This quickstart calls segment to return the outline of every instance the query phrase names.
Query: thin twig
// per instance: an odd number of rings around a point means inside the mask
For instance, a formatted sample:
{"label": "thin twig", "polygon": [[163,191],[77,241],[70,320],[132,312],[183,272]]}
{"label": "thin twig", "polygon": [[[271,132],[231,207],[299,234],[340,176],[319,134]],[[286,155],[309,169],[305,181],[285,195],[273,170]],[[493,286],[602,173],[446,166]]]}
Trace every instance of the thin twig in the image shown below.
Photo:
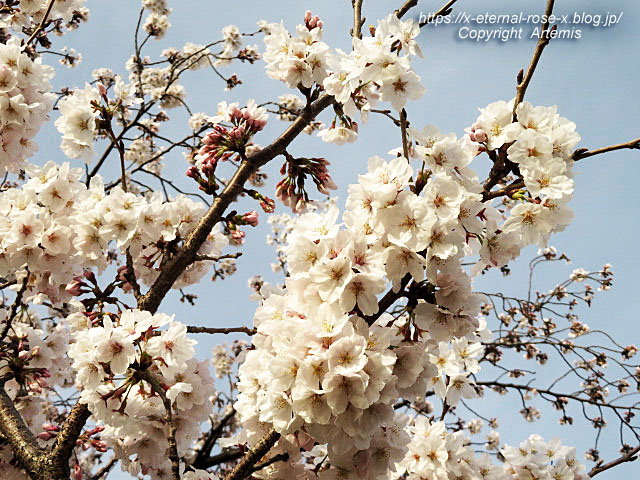
{"label": "thin twig", "polygon": [[0,335],[0,342],[4,340],[8,333],[11,328],[13,320],[17,314],[18,309],[22,302],[22,298],[27,288],[29,278],[30,274],[27,269],[27,273],[22,282],[21,287],[17,294],[14,302],[12,305],[4,327]]}
{"label": "thin twig", "polygon": [[[513,108],[512,121],[515,122],[517,117],[516,114],[516,110],[519,104],[523,101],[526,91],[535,71],[544,49],[550,42],[551,36],[546,34],[550,26],[549,19],[552,13],[555,0],[548,0],[545,15],[546,21],[543,23],[541,32],[532,58],[529,66],[522,80],[516,87],[516,95]],[[555,24],[553,28],[558,27]]]}
{"label": "thin twig", "polygon": [[424,22],[420,22],[418,26],[423,27],[430,23],[437,18],[442,17],[449,15],[452,11],[452,7],[458,0],[451,0],[448,2],[436,12],[430,15]]}
{"label": "thin twig", "polygon": [[116,458],[112,458],[110,461],[93,475],[90,480],[99,480],[103,478],[106,474],[108,474],[112,467],[116,464],[118,460]]}
{"label": "thin twig", "polygon": [[577,161],[586,158],[596,155],[606,153],[612,151],[624,149],[640,149],[640,138],[636,139],[625,143],[623,143],[616,145],[604,147],[598,149],[592,150],[584,149],[577,149],[573,154],[572,158]]}

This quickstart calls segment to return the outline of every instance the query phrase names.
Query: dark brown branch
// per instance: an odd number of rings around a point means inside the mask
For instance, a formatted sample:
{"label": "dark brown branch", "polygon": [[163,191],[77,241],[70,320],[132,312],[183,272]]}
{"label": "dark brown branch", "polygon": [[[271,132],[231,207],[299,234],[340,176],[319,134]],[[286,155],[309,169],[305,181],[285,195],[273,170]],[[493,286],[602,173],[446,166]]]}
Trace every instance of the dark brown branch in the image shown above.
{"label": "dark brown branch", "polygon": [[199,468],[203,469],[207,469],[217,465],[241,458],[244,454],[243,450],[238,447],[234,447],[225,450],[218,454],[209,457],[203,460]]}
{"label": "dark brown branch", "polygon": [[252,473],[252,469],[257,462],[273,447],[280,437],[281,434],[272,429],[252,448],[243,456],[241,460],[236,466],[225,478],[225,480],[242,480]]}
{"label": "dark brown branch", "polygon": [[27,288],[29,277],[30,275],[27,269],[27,274],[24,278],[20,289],[17,294],[15,299],[12,305],[4,327],[0,335],[0,342],[4,340],[8,333],[11,328],[13,320],[17,314],[18,309],[22,303],[22,298]]}
{"label": "dark brown branch", "polygon": [[637,454],[640,453],[640,447],[639,445],[625,454],[614,460],[601,466],[601,462],[595,466],[587,473],[590,478],[602,472],[612,468],[620,464],[637,460]]}
{"label": "dark brown branch", "polygon": [[[521,82],[517,85],[516,94],[513,110],[512,121],[516,122],[516,110],[519,104],[523,101],[525,94],[545,47],[549,44],[551,37],[547,33],[549,26],[549,18],[552,13],[555,0],[548,0],[545,15],[546,21],[543,23],[541,32],[532,58],[529,66]],[[554,30],[558,25],[554,25]]]}
{"label": "dark brown branch", "polygon": [[109,462],[96,472],[96,474],[92,476],[90,480],[100,480],[108,474],[113,467],[117,462],[118,461],[116,458],[112,458]]}
{"label": "dark brown branch", "polygon": [[253,473],[263,469],[271,465],[280,461],[287,461],[289,458],[289,454],[285,452],[285,453],[278,454],[252,468],[250,473]]}
{"label": "dark brown branch", "polygon": [[211,458],[209,455],[215,443],[221,435],[224,428],[235,415],[237,411],[232,410],[224,416],[215,427],[210,430],[201,449],[198,452],[195,459],[192,464],[193,467],[197,469],[205,469],[212,466],[205,463]]}
{"label": "dark brown branch", "polygon": [[640,149],[640,138],[634,140],[616,145],[604,147],[597,149],[593,150],[583,149],[577,149],[573,154],[572,158],[577,161],[586,158],[596,155],[618,150],[625,149]]}
{"label": "dark brown branch", "polygon": [[332,96],[325,94],[304,109],[296,120],[272,143],[263,149],[247,158],[240,166],[222,193],[215,200],[212,205],[189,236],[181,250],[167,263],[150,289],[138,302],[138,308],[155,313],[164,297],[181,273],[195,260],[198,251],[215,225],[219,222],[228,206],[233,202],[251,176],[262,166],[283,152],[286,148],[320,112],[332,104],[334,100]]}
{"label": "dark brown branch", "polygon": [[452,12],[452,7],[458,0],[451,0],[448,2],[436,12],[428,17],[424,22],[420,22],[418,26],[423,27],[430,23],[437,18],[447,16]]}
{"label": "dark brown branch", "polygon": [[411,274],[407,273],[402,279],[400,288],[397,293],[392,290],[394,289],[389,290],[378,302],[378,310],[375,314],[365,317],[366,322],[371,325],[390,307],[400,298],[405,295],[405,288],[411,279]]}
{"label": "dark brown branch", "polygon": [[503,196],[507,196],[511,197],[516,191],[525,187],[524,181],[518,180],[509,185],[501,189],[490,192],[483,192],[483,201],[489,200]]}
{"label": "dark brown branch", "polygon": [[222,334],[237,333],[244,333],[248,335],[253,335],[257,332],[255,328],[244,327],[236,327],[218,328],[210,327],[188,326],[186,332],[191,333]]}
{"label": "dark brown branch", "polygon": [[418,0],[407,0],[403,5],[394,12],[398,19],[401,19],[410,9],[418,5]]}
{"label": "dark brown branch", "polygon": [[68,465],[68,461],[75,446],[77,440],[81,433],[82,429],[90,415],[90,412],[86,405],[78,402],[73,407],[64,422],[61,429],[56,438],[56,440],[51,452],[52,456],[57,459],[60,463]]}
{"label": "dark brown branch", "polygon": [[4,384],[0,389],[0,430],[5,438],[10,444],[15,457],[19,465],[31,473],[43,467],[39,467],[40,460],[45,455],[45,451],[39,447],[36,439],[25,423],[22,417],[15,407],[13,402],[4,389]]}
{"label": "dark brown branch", "polygon": [[405,158],[409,162],[409,151],[407,133],[407,116],[406,111],[404,107],[400,113],[400,123],[402,139],[403,154]]}

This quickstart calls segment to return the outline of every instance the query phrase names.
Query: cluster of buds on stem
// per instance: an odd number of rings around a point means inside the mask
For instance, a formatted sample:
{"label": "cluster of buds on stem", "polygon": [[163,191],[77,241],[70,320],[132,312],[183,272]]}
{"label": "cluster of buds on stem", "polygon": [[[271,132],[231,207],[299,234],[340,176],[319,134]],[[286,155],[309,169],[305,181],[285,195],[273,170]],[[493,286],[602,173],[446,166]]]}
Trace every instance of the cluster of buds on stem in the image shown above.
{"label": "cluster of buds on stem", "polygon": [[247,147],[251,144],[251,138],[265,127],[268,115],[264,109],[257,106],[251,99],[246,107],[240,108],[235,104],[229,105],[221,115],[223,121],[228,122],[229,126],[219,124],[213,125],[213,130],[204,137],[196,158],[196,164],[187,170],[186,175],[198,182],[201,190],[208,194],[214,194],[218,186],[215,180],[215,170],[219,161],[229,160],[237,154],[244,161]]}
{"label": "cluster of buds on stem", "polygon": [[305,182],[308,175],[315,184],[319,192],[328,196],[330,190],[334,190],[338,188],[330,176],[328,169],[329,162],[323,158],[295,158],[285,152],[286,161],[282,166],[280,171],[281,175],[287,175],[276,185],[276,197],[280,199],[284,204],[289,206],[295,212],[299,212],[304,210],[306,204],[309,200],[309,196],[305,188]]}
{"label": "cluster of buds on stem", "polygon": [[324,23],[320,20],[318,16],[312,16],[311,10],[307,10],[305,13],[304,19],[305,25],[309,31],[310,31],[317,27],[318,28],[322,29]]}

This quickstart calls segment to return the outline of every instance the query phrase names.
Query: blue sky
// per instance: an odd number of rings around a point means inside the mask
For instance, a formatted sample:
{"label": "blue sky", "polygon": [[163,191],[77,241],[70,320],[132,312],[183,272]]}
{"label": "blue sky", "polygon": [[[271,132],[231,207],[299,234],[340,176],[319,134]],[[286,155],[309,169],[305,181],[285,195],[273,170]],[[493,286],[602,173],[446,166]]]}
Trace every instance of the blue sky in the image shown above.
{"label": "blue sky", "polygon": [[[623,0],[607,6],[593,1],[557,0],[555,10],[559,15],[623,13],[619,23],[606,28],[572,24],[564,28],[581,29],[581,38],[554,40],[545,51],[525,98],[537,105],[558,105],[558,112],[576,123],[583,140],[581,146],[596,148],[640,137],[639,121],[640,101],[636,93],[639,70],[637,47],[640,43],[640,5],[634,0]],[[640,343],[637,322],[638,265],[640,261],[636,237],[640,231],[635,188],[640,183],[639,152],[622,151],[583,160],[576,164],[576,191],[572,206],[577,217],[565,232],[553,236],[550,243],[574,259],[571,266],[545,266],[538,277],[540,289],[549,289],[574,268],[596,269],[608,261],[616,273],[613,291],[602,293],[583,318],[593,328],[606,329],[625,344]],[[514,97],[516,73],[528,65],[536,40],[527,38],[533,26],[523,25],[523,40],[476,42],[457,38],[459,25],[442,25],[424,29],[419,41],[426,58],[414,60],[413,65],[428,93],[420,100],[407,106],[410,121],[418,128],[429,123],[459,134],[475,121],[478,107]],[[186,42],[205,43],[218,39],[223,25],[236,24],[242,32],[256,31],[256,20],[280,21],[292,31],[309,7],[325,22],[325,41],[331,46],[349,50],[352,14],[349,0],[259,2],[246,0],[232,2],[185,0],[169,3],[174,10],[170,18],[173,27],[162,41],[151,41],[145,53],[155,59],[163,48],[182,45]],[[248,299],[247,279],[256,272],[273,281],[281,280],[269,267],[275,256],[264,240],[268,227],[263,220],[258,228],[251,230],[235,276],[223,282],[206,282],[187,290],[200,296],[194,309],[178,302],[175,295],[165,301],[160,309],[188,324],[219,326],[249,324],[255,307]],[[132,52],[132,37],[140,2],[129,0],[89,1],[90,22],[55,43],[75,48],[84,56],[81,65],[70,71],[56,64],[55,86],[84,86],[94,68],[105,66],[125,75],[124,63]],[[344,200],[347,185],[356,181],[356,175],[365,171],[369,155],[382,155],[399,146],[400,134],[383,118],[370,118],[356,143],[340,147],[325,144],[315,136],[298,138],[289,151],[294,155],[325,156],[331,163],[340,205]],[[199,71],[185,76],[189,103],[195,111],[212,113],[219,100],[244,102],[253,97],[260,104],[287,92],[286,86],[265,76],[263,61],[251,66],[235,64],[222,70],[226,74],[237,73],[244,83],[230,92],[223,92],[224,85],[211,72]],[[545,408],[541,422],[525,423],[517,413],[519,401],[492,398],[491,407],[481,400],[471,404],[485,416],[501,415],[501,438],[513,445],[535,431],[547,438],[558,435],[582,451],[590,446],[594,431],[583,423],[571,428],[557,426],[557,414]],[[489,0],[482,2],[459,0],[455,11],[475,15],[483,12],[541,14],[546,4],[543,0]],[[525,294],[526,264],[536,249],[526,249],[506,280],[497,273],[482,277],[477,284],[478,290]],[[57,133],[51,122],[37,138],[41,148],[34,160],[39,163],[47,160],[64,161]],[[363,12],[369,25],[387,14],[403,2],[364,0]],[[165,172],[182,185],[190,185],[183,177],[187,165],[180,153],[166,155]],[[286,126],[271,115],[269,125],[255,140],[264,146]],[[601,479],[630,478],[639,467],[630,464],[600,475]],[[176,137],[187,130],[185,114],[176,111],[168,131]],[[441,2],[421,1],[412,11],[414,18],[440,8]],[[604,458],[614,458],[617,439],[614,425],[609,435],[611,446],[600,448]],[[224,339],[199,336],[201,356],[208,355],[213,344]],[[273,187],[281,162],[278,158],[267,170]],[[261,36],[247,39],[262,48]],[[477,169],[483,172],[488,166],[479,159]],[[44,61],[53,65],[57,58],[49,55]],[[110,478],[126,478],[117,473]],[[277,213],[286,211],[280,204]]]}

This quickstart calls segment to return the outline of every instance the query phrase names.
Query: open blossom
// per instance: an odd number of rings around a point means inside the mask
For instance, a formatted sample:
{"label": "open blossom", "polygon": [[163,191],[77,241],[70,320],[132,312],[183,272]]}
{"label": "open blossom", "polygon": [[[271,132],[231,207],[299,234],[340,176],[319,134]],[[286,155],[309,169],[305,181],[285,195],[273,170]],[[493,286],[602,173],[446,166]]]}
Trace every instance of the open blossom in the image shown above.
{"label": "open blossom", "polygon": [[59,102],[59,108],[62,115],[56,120],[55,125],[62,135],[62,142],[61,147],[64,153],[70,158],[82,157],[86,160],[90,160],[93,154],[93,144],[96,131],[96,121],[99,115],[90,103],[100,101],[100,95],[97,89],[87,84],[84,90],[77,90]]}

